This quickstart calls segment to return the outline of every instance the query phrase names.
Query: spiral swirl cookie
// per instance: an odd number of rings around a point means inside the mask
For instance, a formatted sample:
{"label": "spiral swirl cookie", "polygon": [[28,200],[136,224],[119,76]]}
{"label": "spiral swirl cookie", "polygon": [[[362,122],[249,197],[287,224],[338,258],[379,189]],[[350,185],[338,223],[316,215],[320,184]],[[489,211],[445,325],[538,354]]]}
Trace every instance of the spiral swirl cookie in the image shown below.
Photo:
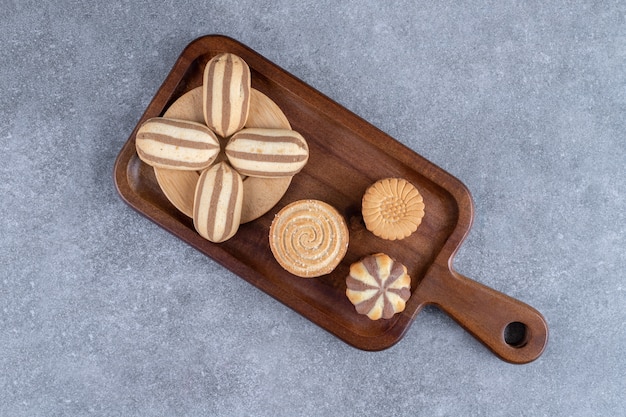
{"label": "spiral swirl cookie", "polygon": [[400,178],[388,178],[377,181],[366,190],[362,200],[362,213],[367,229],[377,236],[389,240],[403,239],[411,235],[420,224],[425,213],[423,198],[417,189],[409,182]]}
{"label": "spiral swirl cookie", "polygon": [[349,240],[348,229],[344,220],[339,212],[327,203],[317,200],[299,200],[286,206],[277,213],[271,225],[269,234],[270,248],[277,262],[286,270],[295,275],[306,278],[317,277],[329,273],[336,268],[346,254]]}
{"label": "spiral swirl cookie", "polygon": [[366,315],[372,320],[377,320],[381,318],[388,319],[405,309],[405,304],[410,296],[410,278],[404,265],[392,259],[387,254],[379,253],[367,257],[351,265],[350,273],[346,279],[346,295],[355,307],[358,313]]}

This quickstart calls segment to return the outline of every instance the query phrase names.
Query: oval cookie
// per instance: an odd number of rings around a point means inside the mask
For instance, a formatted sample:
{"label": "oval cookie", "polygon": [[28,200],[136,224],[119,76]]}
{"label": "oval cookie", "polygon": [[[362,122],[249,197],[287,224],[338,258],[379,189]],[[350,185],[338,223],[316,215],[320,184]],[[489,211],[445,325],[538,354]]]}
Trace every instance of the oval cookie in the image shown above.
{"label": "oval cookie", "polygon": [[193,221],[195,229],[202,237],[216,243],[222,242],[232,237],[238,230],[240,223],[243,194],[243,185],[241,176],[226,163],[222,162],[215,165],[201,174],[196,187],[193,210]]}
{"label": "oval cookie", "polygon": [[234,168],[243,175],[258,177],[277,177],[292,176],[298,173],[304,166],[308,160],[309,152],[306,140],[297,132],[292,130],[280,129],[246,128],[235,133],[229,141],[225,149],[228,159]]}
{"label": "oval cookie", "polygon": [[200,170],[209,167],[220,152],[220,145],[216,136],[212,131],[202,124],[184,120],[156,117],[148,120],[141,125],[136,134],[136,148],[139,158],[149,165],[161,168],[183,170]]}
{"label": "oval cookie", "polygon": [[222,53],[211,59],[205,67],[203,75],[203,108],[204,118],[207,126],[222,137],[227,137],[239,130],[245,125],[248,116],[250,101],[251,79],[249,67],[243,59],[231,53]]}

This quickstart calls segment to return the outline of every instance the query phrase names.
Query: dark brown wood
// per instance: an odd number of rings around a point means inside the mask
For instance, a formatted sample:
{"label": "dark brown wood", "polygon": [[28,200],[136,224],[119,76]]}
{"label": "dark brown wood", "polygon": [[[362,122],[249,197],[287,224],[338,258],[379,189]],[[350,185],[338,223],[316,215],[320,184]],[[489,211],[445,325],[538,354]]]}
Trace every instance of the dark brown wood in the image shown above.
{"label": "dark brown wood", "polygon": [[[114,170],[114,181],[121,196],[131,207],[254,285],[353,346],[366,350],[380,350],[390,347],[401,339],[421,309],[430,303],[440,307],[502,359],[514,363],[527,363],[540,356],[547,342],[547,325],[541,314],[529,306],[456,273],[451,267],[453,256],[470,229],[473,217],[473,206],[469,191],[459,180],[239,42],[223,36],[206,36],[193,41],[183,52],[143,115],[118,156]],[[307,139],[310,150],[310,159],[304,170],[294,177],[289,190],[273,209],[258,219],[243,225],[232,239],[218,245],[207,241],[195,232],[192,221],[171,205],[158,186],[152,169],[137,159],[134,141],[137,128],[148,118],[161,115],[174,100],[202,83],[202,69],[210,58],[222,52],[231,52],[243,58],[252,70],[252,86],[267,95],[283,110],[293,127]],[[344,215],[350,231],[349,251],[341,263],[331,274],[315,279],[299,278],[288,273],[273,259],[268,242],[268,231],[274,215],[287,204],[298,199],[320,199],[332,205]],[[345,280],[350,264],[365,256],[377,252],[384,252],[406,265],[412,280],[412,295],[404,311],[391,319],[374,321],[358,314],[345,295]],[[368,186],[377,180],[388,177],[402,177],[414,184],[423,195],[426,206],[423,222],[415,233],[402,241],[385,241],[366,230],[360,213],[362,196]],[[510,345],[505,338],[506,325],[518,322],[527,328],[525,336]]]}

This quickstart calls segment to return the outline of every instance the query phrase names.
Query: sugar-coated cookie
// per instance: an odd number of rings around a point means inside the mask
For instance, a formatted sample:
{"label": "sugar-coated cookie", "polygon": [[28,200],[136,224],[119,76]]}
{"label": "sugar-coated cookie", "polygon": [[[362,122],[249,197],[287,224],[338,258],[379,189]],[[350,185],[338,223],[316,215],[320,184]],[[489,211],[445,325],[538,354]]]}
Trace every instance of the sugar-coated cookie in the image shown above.
{"label": "sugar-coated cookie", "polygon": [[348,248],[349,234],[347,226],[343,217],[335,208],[324,202],[317,200],[300,200],[283,207],[275,217],[271,225],[269,235],[270,248],[278,263],[289,272],[300,277],[309,278],[327,274],[334,270],[344,257]]}

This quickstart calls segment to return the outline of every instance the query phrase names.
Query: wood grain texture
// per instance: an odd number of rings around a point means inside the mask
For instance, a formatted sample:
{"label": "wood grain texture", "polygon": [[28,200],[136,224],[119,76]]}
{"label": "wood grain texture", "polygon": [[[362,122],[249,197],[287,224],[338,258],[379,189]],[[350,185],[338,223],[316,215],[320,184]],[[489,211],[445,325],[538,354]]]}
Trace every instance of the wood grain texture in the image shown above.
{"label": "wood grain texture", "polygon": [[[251,68],[252,86],[270,97],[282,110],[294,129],[308,139],[310,158],[304,169],[294,177],[288,191],[273,209],[256,220],[241,226],[236,236],[220,245],[208,242],[196,233],[190,221],[171,205],[161,192],[152,170],[139,160],[134,150],[135,128],[117,158],[114,170],[114,180],[121,197],[133,208],[251,283],[351,345],[364,350],[380,350],[392,346],[401,339],[423,307],[430,304],[439,306],[499,357],[513,363],[527,363],[540,356],[547,342],[548,330],[544,318],[532,307],[460,275],[451,268],[454,255],[470,229],[473,217],[473,206],[470,193],[463,184],[451,175],[239,42],[222,36],[206,36],[193,41],[185,49],[139,121],[138,126],[148,118],[160,115],[176,99],[202,83],[202,70],[209,59],[221,52],[231,52],[243,58]],[[284,206],[299,199],[319,199],[332,205],[345,217],[350,233],[350,244],[345,258],[332,273],[315,279],[301,279],[288,273],[274,259],[268,246],[268,231],[274,215]],[[406,266],[411,279],[412,294],[404,311],[390,319],[373,321],[357,313],[345,294],[349,266],[364,256],[379,252],[385,252]],[[426,213],[418,230],[403,241],[387,241],[376,237],[365,228],[361,214],[361,199],[368,186],[380,179],[389,177],[404,178],[419,188],[426,206]],[[506,343],[504,332],[509,323],[522,323],[526,329],[525,337],[513,344]]]}

